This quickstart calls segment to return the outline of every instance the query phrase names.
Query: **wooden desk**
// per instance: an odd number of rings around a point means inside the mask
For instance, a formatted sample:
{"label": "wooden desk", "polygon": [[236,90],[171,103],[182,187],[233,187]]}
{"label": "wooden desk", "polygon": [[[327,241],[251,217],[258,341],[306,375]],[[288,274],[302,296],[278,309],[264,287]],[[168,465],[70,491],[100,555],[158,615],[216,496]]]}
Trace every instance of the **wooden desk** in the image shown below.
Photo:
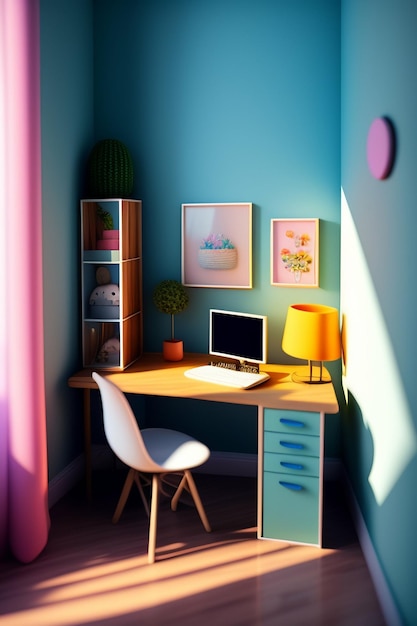
{"label": "wooden desk", "polygon": [[[209,356],[202,354],[186,354],[181,362],[165,362],[161,354],[153,353],[144,355],[131,366],[123,371],[112,371],[100,370],[101,374],[107,377],[120,387],[125,393],[156,396],[176,397],[245,405],[253,405],[258,407],[258,452],[259,464],[258,475],[263,474],[264,436],[264,409],[287,411],[320,416],[319,436],[320,440],[319,462],[320,468],[318,479],[322,484],[323,464],[324,415],[338,413],[339,409],[334,389],[332,384],[316,385],[301,384],[292,382],[291,373],[297,370],[296,366],[267,364],[260,368],[270,374],[270,380],[252,389],[242,390],[189,379],[183,375],[185,370],[209,362]],[[92,369],[84,369],[71,376],[68,381],[69,387],[83,389],[84,397],[84,435],[86,470],[86,486],[88,495],[91,496],[91,432],[90,391],[98,388],[91,376]],[[258,511],[263,511],[263,503],[258,501]],[[262,499],[262,477],[261,481],[259,498]],[[320,515],[321,519],[321,497],[319,493]]]}

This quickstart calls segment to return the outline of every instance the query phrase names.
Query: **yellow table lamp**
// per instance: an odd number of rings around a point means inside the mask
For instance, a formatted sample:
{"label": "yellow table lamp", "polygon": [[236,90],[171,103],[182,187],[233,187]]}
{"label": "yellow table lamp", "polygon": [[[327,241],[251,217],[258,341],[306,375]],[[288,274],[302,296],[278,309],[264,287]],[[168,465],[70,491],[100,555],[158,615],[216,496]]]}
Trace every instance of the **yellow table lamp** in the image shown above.
{"label": "yellow table lamp", "polygon": [[[294,304],[289,307],[283,334],[282,345],[283,351],[291,356],[309,361],[308,367],[292,374],[293,381],[311,384],[318,384],[331,382],[330,376],[323,368],[323,361],[337,360],[341,354],[341,338],[339,324],[339,314],[337,309],[329,306],[314,304]],[[318,368],[318,373],[314,373],[313,362],[318,362]]]}

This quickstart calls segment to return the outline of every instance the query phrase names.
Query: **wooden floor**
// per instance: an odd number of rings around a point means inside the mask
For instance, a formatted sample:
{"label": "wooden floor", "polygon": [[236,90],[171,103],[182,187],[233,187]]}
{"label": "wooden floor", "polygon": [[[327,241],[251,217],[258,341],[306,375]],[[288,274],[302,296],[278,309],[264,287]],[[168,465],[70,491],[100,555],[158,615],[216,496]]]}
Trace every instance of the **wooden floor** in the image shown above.
{"label": "wooden floor", "polygon": [[49,543],[40,557],[32,564],[22,565],[11,560],[0,564],[0,626],[68,626],[80,624],[114,626],[140,625],[177,626],[306,626],[379,626],[385,623],[353,529],[336,483],[325,484],[324,549],[256,539],[256,484],[254,479],[212,476],[197,474],[195,478],[213,529],[209,535],[205,532],[194,509],[183,503],[175,514],[169,508],[169,501],[162,498],[157,543],[157,563],[147,565],[146,550],[147,519],[138,493],[133,491],[120,522],[115,526],[110,521],[124,475],[119,471],[95,473],[94,500],[88,505],[81,488],[75,490],[55,505],[51,512],[52,523]]}

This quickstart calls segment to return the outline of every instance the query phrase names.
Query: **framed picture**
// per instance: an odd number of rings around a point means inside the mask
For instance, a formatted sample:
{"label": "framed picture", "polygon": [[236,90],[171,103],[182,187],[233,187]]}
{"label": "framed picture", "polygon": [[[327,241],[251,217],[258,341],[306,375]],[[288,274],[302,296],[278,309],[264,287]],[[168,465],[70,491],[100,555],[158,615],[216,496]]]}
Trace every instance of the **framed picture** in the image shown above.
{"label": "framed picture", "polygon": [[271,284],[276,286],[295,287],[319,287],[319,219],[271,219]]}
{"label": "framed picture", "polygon": [[185,286],[248,289],[252,288],[252,203],[225,203],[223,204],[182,204],[182,282]]}

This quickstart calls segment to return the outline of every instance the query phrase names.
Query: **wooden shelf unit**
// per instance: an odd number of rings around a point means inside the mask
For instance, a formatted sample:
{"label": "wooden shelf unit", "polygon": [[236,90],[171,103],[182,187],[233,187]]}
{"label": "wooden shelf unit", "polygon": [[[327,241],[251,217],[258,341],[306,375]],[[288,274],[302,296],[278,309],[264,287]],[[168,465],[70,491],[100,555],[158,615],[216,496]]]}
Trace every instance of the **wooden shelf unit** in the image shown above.
{"label": "wooden shelf unit", "polygon": [[[143,299],[142,276],[142,238],[141,201],[128,199],[81,199],[81,279],[82,301],[82,340],[83,366],[97,369],[122,370],[139,358],[143,351]],[[114,233],[110,249],[103,249],[106,235],[100,215],[101,210],[107,213],[112,217]]]}

